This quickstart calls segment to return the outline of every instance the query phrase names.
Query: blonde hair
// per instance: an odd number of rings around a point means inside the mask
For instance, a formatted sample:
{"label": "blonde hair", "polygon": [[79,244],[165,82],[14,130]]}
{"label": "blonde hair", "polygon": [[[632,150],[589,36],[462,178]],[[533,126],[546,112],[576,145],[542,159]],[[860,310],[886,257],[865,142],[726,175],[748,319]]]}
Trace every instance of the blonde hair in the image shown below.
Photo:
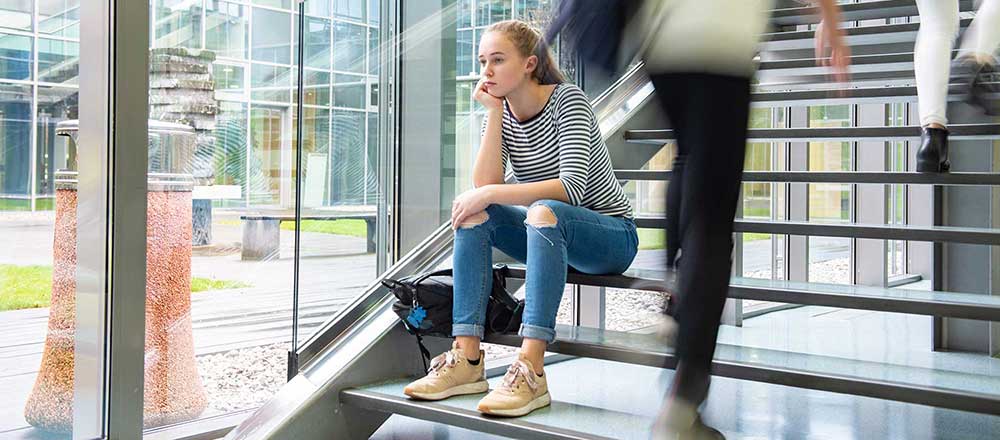
{"label": "blonde hair", "polygon": [[487,32],[500,32],[512,42],[524,58],[536,55],[538,62],[532,74],[532,78],[536,79],[541,85],[558,84],[566,81],[543,37],[535,29],[525,22],[517,20],[506,20],[495,23],[488,27]]}

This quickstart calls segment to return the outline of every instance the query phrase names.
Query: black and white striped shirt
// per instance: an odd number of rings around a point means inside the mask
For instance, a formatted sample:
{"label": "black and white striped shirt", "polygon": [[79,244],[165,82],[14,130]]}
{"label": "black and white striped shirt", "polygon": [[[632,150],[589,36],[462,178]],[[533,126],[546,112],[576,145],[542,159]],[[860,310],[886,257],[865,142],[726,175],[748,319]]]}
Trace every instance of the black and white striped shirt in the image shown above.
{"label": "black and white striped shirt", "polygon": [[[605,215],[632,217],[631,204],[614,174],[608,150],[587,97],[577,86],[569,83],[558,84],[540,113],[521,123],[514,117],[505,100],[501,142],[503,165],[507,175],[512,174],[516,183],[536,182],[558,178],[562,183],[572,205],[584,207]],[[482,125],[485,132],[486,119]]]}

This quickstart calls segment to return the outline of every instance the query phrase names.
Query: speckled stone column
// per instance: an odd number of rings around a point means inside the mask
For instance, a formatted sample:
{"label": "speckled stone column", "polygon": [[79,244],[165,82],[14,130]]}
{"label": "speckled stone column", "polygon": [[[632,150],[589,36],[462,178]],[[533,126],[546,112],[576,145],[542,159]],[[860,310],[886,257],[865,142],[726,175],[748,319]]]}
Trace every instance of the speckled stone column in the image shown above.
{"label": "speckled stone column", "polygon": [[[208,403],[195,362],[191,320],[192,178],[174,173],[151,173],[147,203],[147,226],[146,321],[144,387],[144,424],[147,428],[191,420],[203,412]],[[75,301],[77,203],[76,176],[74,172],[59,172],[57,178],[53,283],[47,336],[39,373],[25,409],[25,418],[32,426],[49,431],[69,433],[72,428],[74,367]],[[158,147],[150,151],[170,160],[156,161],[167,164],[185,160],[186,156]]]}

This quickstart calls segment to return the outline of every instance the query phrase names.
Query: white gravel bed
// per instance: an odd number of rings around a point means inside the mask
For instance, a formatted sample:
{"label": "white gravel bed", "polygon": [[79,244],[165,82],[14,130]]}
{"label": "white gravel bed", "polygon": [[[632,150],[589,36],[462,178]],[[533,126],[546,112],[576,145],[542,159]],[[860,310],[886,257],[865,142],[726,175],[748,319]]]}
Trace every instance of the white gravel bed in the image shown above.
{"label": "white gravel bed", "polygon": [[237,410],[258,407],[270,398],[286,383],[287,371],[287,352],[289,344],[283,343],[234,350],[215,354],[201,356],[197,358],[199,372],[208,397],[209,411],[231,412]]}
{"label": "white gravel bed", "polygon": [[[286,381],[287,344],[270,345],[234,350],[222,353],[202,356],[197,359],[202,380],[209,397],[209,405],[212,410],[226,412],[259,406],[276,393]],[[665,294],[658,292],[608,288],[606,302],[606,328],[617,331],[633,331],[656,324],[664,303]],[[847,283],[850,278],[848,258],[840,258],[812,264],[810,270],[810,282]],[[491,344],[482,344],[488,360],[511,356],[517,352],[517,348]],[[559,308],[556,321],[561,324],[572,323],[570,289],[566,290]],[[763,278],[770,277],[770,270],[748,272],[743,276]]]}

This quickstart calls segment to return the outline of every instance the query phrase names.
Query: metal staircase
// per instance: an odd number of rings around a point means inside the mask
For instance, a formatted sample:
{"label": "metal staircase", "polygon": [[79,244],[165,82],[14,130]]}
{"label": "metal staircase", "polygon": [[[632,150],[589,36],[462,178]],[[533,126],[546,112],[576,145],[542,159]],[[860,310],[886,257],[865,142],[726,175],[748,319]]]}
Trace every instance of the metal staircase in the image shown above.
{"label": "metal staircase", "polygon": [[[552,407],[518,419],[486,418],[474,410],[479,395],[434,402],[411,401],[402,395],[402,387],[422,370],[411,337],[404,332],[390,309],[391,295],[375,282],[339,319],[327,324],[302,349],[303,368],[279,394],[226,438],[367,438],[392,414],[514,438],[564,439],[647,438],[651,415],[565,400],[555,393]],[[924,406],[971,413],[961,417],[1000,416],[1000,375],[965,371],[958,367],[930,363],[878,362],[721,343],[717,348],[713,374],[720,377],[899,402],[904,411],[917,411]],[[855,83],[833,86],[817,82],[823,74],[810,57],[813,33],[796,27],[816,22],[811,10],[791,1],[780,1],[773,20],[777,31],[766,36],[761,57],[759,82],[752,105],[797,107],[826,104],[916,102],[916,91],[912,83],[912,47],[917,24],[880,24],[848,29],[848,40],[855,51]],[[941,290],[919,290],[733,277],[730,287],[730,298],[1000,322],[1000,297]],[[649,86],[634,69],[595,102],[621,180],[669,181],[671,172],[640,169],[661,146],[673,139],[673,131],[650,125]],[[823,236],[1000,246],[1000,229],[977,227],[869,224],[825,224],[802,221],[740,220],[736,224],[736,231],[801,236]],[[548,351],[574,357],[670,369],[676,361],[670,348],[653,334],[559,325],[557,340]],[[775,171],[744,173],[746,182],[885,184],[1000,186],[1000,172],[956,172],[948,174],[920,174],[912,172],[837,172]],[[918,139],[919,127],[874,127],[752,129],[749,140],[760,142],[859,141],[882,142]],[[616,277],[569,273],[570,284],[661,291],[668,291],[674,276],[662,270],[634,269]],[[451,231],[444,225],[385,274],[386,278],[426,270],[446,260],[451,247]],[[886,0],[844,5],[845,20],[883,20],[917,14],[913,0]],[[952,125],[952,140],[1000,140],[1000,122]],[[601,383],[578,386],[596,392],[642,395],[657,391],[640,382],[627,389],[603,390]],[[515,346],[521,342],[515,334],[490,337],[487,342]],[[636,220],[640,227],[662,228],[663,218],[643,217]],[[434,340],[430,351],[445,349],[450,341]],[[511,278],[524,278],[525,270],[514,266]],[[961,1],[962,11],[971,10],[971,1]],[[634,121],[647,121],[643,130],[636,129]],[[630,157],[626,149],[631,147],[640,152]]]}

